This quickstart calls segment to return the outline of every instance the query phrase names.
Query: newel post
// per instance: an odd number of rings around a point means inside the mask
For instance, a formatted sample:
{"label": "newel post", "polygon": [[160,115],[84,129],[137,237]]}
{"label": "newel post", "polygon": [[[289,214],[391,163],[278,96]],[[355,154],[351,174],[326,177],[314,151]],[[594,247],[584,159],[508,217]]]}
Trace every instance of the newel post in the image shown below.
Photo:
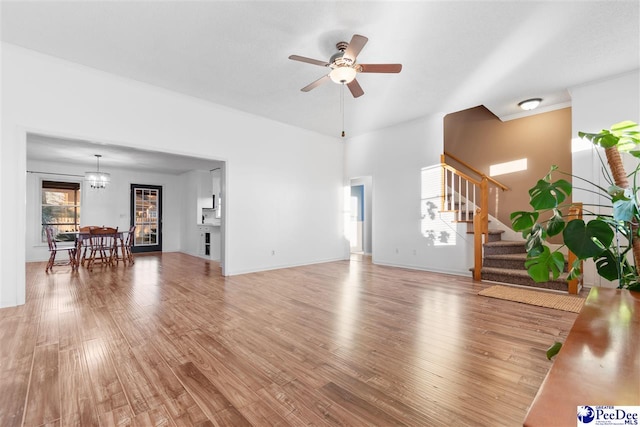
{"label": "newel post", "polygon": [[482,232],[485,237],[485,242],[488,242],[489,235],[488,232],[488,217],[489,195],[489,183],[487,177],[483,175],[481,182],[480,189],[481,187],[481,203],[480,210],[481,208]]}
{"label": "newel post", "polygon": [[474,228],[474,267],[473,276],[474,280],[481,281],[481,275],[483,255],[483,240],[488,243],[488,207],[489,201],[488,180],[486,176],[483,176],[480,185],[480,206],[476,206],[473,224]]}
{"label": "newel post", "polygon": [[[579,278],[568,280],[568,290],[569,294],[578,294],[582,286],[583,274],[583,263],[584,262],[580,261],[580,265],[581,277]],[[582,219],[583,207],[582,203],[575,203],[570,207],[568,217],[568,221],[575,219]],[[569,270],[572,266],[578,257],[574,253],[569,250],[567,259]]]}
{"label": "newel post", "polygon": [[483,238],[481,213],[481,209],[477,208],[474,215],[473,219],[474,239],[474,261],[473,278],[476,282],[481,280],[482,261],[483,259],[482,257],[483,253],[482,248]]}

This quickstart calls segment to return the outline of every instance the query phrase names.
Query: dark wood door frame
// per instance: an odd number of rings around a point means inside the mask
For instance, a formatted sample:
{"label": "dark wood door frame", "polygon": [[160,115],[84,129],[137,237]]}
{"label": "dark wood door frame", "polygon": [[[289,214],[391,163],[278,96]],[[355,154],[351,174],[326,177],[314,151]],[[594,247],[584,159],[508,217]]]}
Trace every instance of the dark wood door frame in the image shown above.
{"label": "dark wood door frame", "polygon": [[136,225],[136,236],[139,232],[138,225],[136,222],[136,189],[143,189],[158,190],[157,211],[156,245],[136,245],[135,237],[133,242],[132,252],[137,253],[162,251],[162,227],[163,223],[162,210],[162,186],[142,184],[131,184],[130,199],[130,210],[131,226]]}

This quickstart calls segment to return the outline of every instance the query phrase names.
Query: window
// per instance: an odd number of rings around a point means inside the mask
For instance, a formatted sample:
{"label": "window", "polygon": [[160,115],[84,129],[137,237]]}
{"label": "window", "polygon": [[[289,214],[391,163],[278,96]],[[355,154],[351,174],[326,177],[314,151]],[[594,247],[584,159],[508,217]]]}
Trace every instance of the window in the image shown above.
{"label": "window", "polygon": [[41,215],[42,224],[41,237],[43,242],[46,242],[45,226],[53,227],[56,240],[73,240],[73,236],[64,234],[78,231],[80,222],[80,184],[72,182],[48,181],[42,180]]}

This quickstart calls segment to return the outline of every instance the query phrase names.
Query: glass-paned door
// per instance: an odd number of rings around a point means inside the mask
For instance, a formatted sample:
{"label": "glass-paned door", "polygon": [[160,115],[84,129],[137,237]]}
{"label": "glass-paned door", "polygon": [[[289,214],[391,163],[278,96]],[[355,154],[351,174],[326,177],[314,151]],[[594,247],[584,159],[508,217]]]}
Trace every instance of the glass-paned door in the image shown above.
{"label": "glass-paned door", "polygon": [[162,186],[131,184],[131,213],[132,225],[136,225],[135,232],[135,236],[133,242],[133,252],[141,252],[162,251]]}

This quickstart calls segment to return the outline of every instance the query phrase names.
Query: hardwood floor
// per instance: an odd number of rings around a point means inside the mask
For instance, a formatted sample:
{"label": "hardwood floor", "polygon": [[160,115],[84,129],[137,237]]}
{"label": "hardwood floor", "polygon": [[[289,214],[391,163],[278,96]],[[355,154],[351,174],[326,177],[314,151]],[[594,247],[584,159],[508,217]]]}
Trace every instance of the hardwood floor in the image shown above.
{"label": "hardwood floor", "polygon": [[111,426],[312,425],[521,426],[524,416],[551,364],[543,354],[551,342],[565,338],[577,314],[477,296],[486,285],[461,277],[376,266],[365,258],[223,278],[216,263],[182,254],[168,253],[138,256],[133,266],[101,267],[72,274],[69,267],[54,267],[54,273],[44,274],[45,263],[27,263],[27,304],[0,310],[0,426]]}

